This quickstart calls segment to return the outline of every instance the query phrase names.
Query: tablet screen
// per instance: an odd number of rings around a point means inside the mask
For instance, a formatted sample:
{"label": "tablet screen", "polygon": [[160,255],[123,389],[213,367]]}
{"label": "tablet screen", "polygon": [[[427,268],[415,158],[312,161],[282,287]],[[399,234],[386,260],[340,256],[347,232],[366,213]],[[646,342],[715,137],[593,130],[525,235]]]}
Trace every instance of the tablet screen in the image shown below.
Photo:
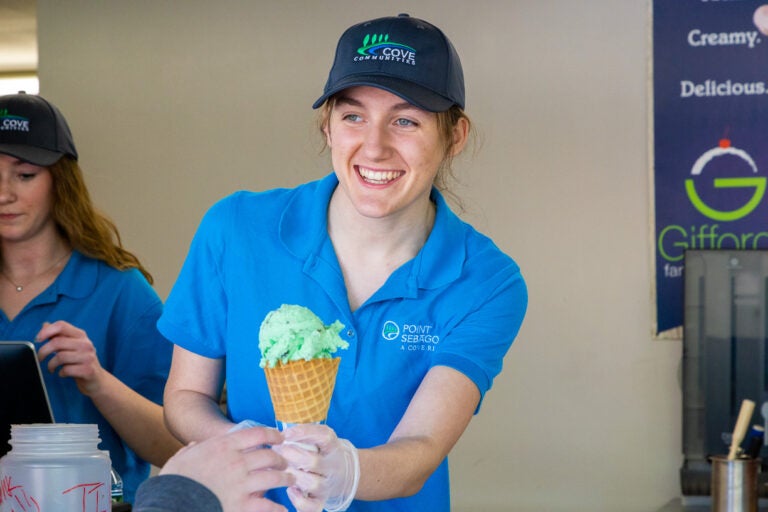
{"label": "tablet screen", "polygon": [[34,347],[31,342],[17,341],[0,341],[0,457],[9,451],[10,428],[11,424],[53,423],[53,416]]}

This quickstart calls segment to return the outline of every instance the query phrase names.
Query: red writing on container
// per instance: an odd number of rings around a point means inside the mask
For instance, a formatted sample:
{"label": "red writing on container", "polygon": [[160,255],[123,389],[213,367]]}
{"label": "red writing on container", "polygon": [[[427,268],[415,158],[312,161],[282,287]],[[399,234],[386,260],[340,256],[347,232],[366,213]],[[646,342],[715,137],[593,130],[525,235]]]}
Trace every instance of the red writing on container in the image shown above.
{"label": "red writing on container", "polygon": [[[101,503],[101,494],[99,490],[104,488],[104,483],[85,483],[83,484],[79,484],[63,491],[62,494],[74,493],[81,492],[82,511],[87,512],[91,510],[98,512],[107,512],[106,504]],[[106,502],[112,507],[111,506],[111,501]]]}
{"label": "red writing on container", "polygon": [[0,480],[0,505],[7,503],[11,512],[40,512],[40,508],[36,500],[32,497],[28,495],[22,486],[12,484],[11,477],[9,476]]}
{"label": "red writing on container", "polygon": [[[34,496],[29,496],[22,485],[14,485],[10,476],[0,479],[0,505],[4,505],[9,512],[41,512],[41,508]],[[108,512],[111,506],[111,500],[107,498],[104,492],[104,483],[85,483],[74,486],[62,491],[62,494],[72,494],[80,499],[82,512]]]}

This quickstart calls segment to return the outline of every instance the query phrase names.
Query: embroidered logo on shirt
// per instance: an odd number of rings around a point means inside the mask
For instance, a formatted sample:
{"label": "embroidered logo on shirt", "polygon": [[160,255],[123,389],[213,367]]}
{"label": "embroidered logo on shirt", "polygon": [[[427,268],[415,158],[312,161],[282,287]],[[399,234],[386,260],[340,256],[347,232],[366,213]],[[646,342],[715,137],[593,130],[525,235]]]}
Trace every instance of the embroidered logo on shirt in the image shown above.
{"label": "embroidered logo on shirt", "polygon": [[382,332],[382,337],[386,340],[394,340],[399,336],[400,330],[399,326],[395,322],[391,321],[386,321],[383,327]]}
{"label": "embroidered logo on shirt", "polygon": [[435,351],[440,341],[440,336],[434,332],[434,325],[430,323],[405,323],[401,325],[391,320],[387,320],[382,327],[381,336],[386,341],[400,341],[400,350],[412,352],[417,351]]}

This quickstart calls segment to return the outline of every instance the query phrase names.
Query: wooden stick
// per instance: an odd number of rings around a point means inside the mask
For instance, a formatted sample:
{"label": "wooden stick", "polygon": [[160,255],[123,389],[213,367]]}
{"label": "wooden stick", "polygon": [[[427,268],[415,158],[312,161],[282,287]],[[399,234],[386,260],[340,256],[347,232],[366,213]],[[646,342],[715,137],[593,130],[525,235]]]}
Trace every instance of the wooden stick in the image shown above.
{"label": "wooden stick", "polygon": [[735,427],[732,436],[728,460],[734,460],[738,449],[745,435],[751,420],[755,406],[755,402],[745,399],[742,403]]}

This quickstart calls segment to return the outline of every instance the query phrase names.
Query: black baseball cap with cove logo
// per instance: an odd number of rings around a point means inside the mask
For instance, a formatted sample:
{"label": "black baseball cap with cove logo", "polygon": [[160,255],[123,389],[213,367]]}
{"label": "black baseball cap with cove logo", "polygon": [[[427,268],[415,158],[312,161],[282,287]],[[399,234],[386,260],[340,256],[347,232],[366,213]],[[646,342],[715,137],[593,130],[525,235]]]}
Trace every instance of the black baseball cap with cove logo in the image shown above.
{"label": "black baseball cap with cove logo", "polygon": [[70,155],[76,159],[78,157],[70,129],[64,117],[57,107],[38,95],[20,93],[0,96],[0,152],[39,166],[46,166],[54,164],[64,155]]}
{"label": "black baseball cap with cove logo", "polygon": [[425,21],[411,17],[407,13],[396,16],[379,18],[354,25],[344,32],[338,42],[334,62],[322,95],[312,106],[317,109],[330,97],[347,88],[357,86],[371,86],[386,90],[427,111],[442,112],[454,105],[464,108],[465,92],[462,68],[458,54],[450,41],[439,28]]}

